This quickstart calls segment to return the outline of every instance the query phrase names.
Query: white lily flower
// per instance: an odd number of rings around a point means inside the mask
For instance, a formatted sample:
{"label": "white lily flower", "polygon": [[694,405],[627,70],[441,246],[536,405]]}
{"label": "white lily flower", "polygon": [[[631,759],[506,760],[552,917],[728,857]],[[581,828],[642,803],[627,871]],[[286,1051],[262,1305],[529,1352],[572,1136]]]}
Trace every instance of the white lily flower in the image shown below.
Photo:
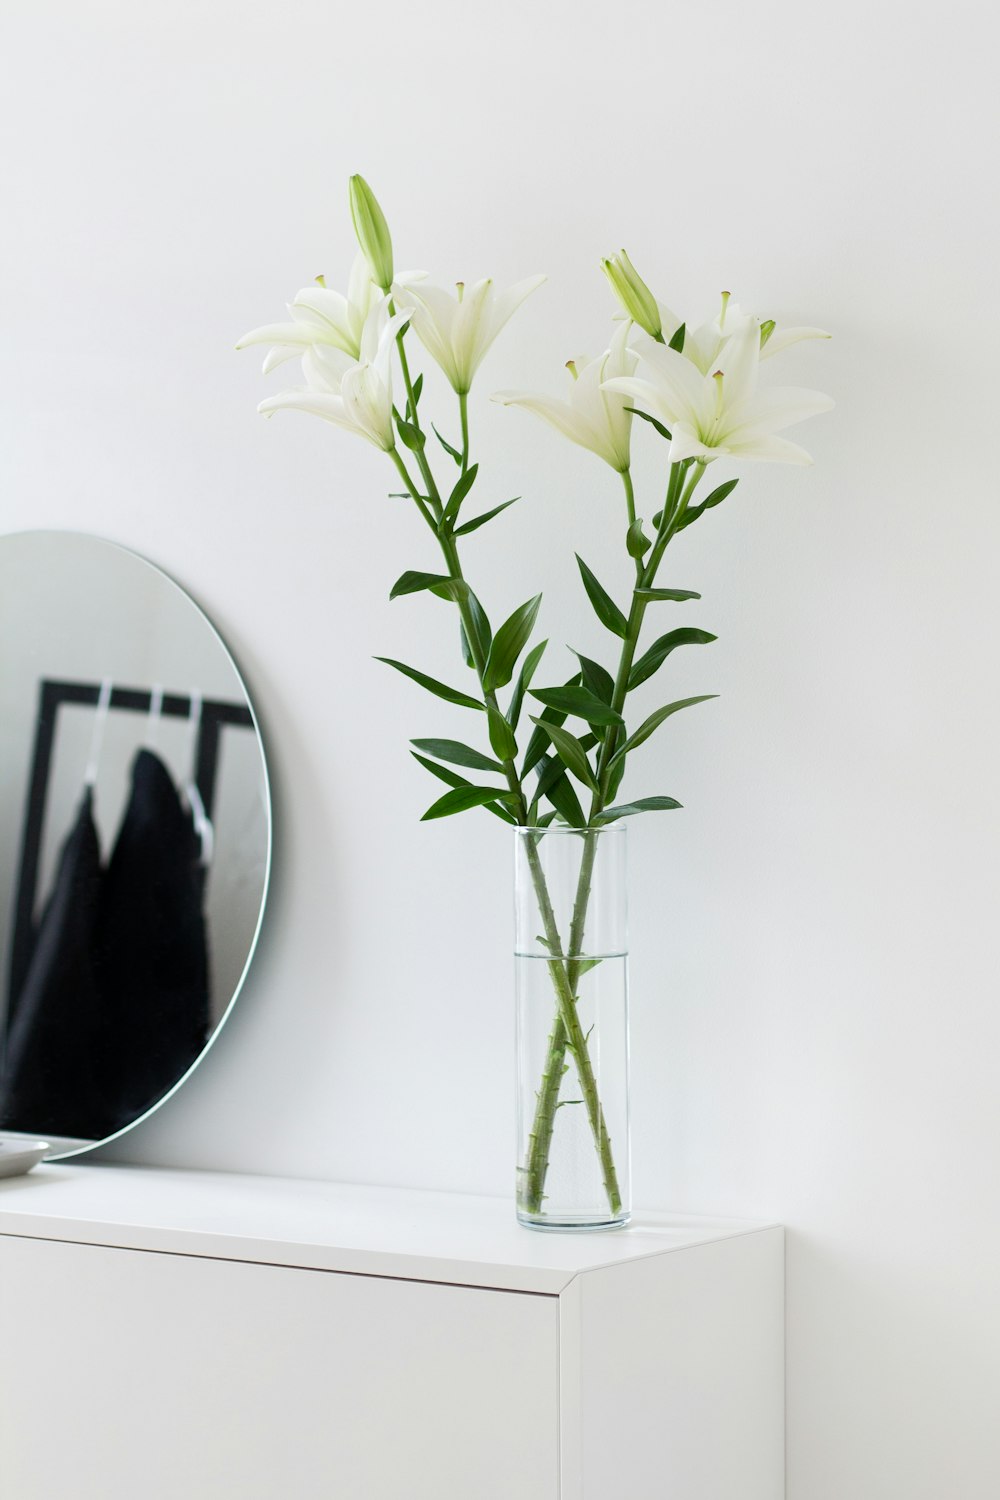
{"label": "white lily flower", "polygon": [[728,292],[723,292],[720,313],[716,319],[694,330],[686,331],[683,352],[706,376],[717,367],[726,340],[736,336],[750,326],[757,327],[762,359],[768,358],[801,340],[831,337],[826,331],[815,327],[795,327],[778,330],[772,320],[762,321],[742,311],[738,304],[732,302]]}
{"label": "white lily flower", "polygon": [[705,375],[690,358],[652,340],[644,341],[640,351],[637,375],[611,378],[606,387],[633,398],[635,403],[670,427],[672,435],[670,462],[693,458],[706,462],[724,454],[750,460],[806,464],[813,462],[802,447],[774,435],[797,422],[830,409],[834,402],[821,392],[791,387],[757,391],[757,380],[760,358],[760,334],[755,320],[750,319],[725,340],[713,372]]}
{"label": "white lily flower", "polygon": [[[325,346],[342,351],[356,362],[361,358],[361,337],[367,319],[384,295],[373,282],[366,256],[360,250],[352,263],[347,296],[326,287],[322,281],[300,290],[288,309],[292,322],[263,326],[244,335],[236,345],[237,349],[264,343],[273,345],[264,361],[263,372],[268,373],[282,363],[316,346]],[[400,283],[421,279],[423,272],[401,273]]]}
{"label": "white lily flower", "polygon": [[388,451],[395,447],[391,377],[391,357],[395,338],[409,320],[409,312],[388,316],[388,298],[381,298],[368,315],[360,336],[360,361],[355,362],[342,349],[323,343],[310,344],[303,356],[303,370],[307,383],[306,387],[287,391],[262,401],[257,408],[260,413],[270,415],[281,409],[299,410],[319,416],[346,430],[358,433],[381,450]]}
{"label": "white lily flower", "polygon": [[265,325],[244,335],[237,344],[238,349],[254,344],[266,343],[274,346],[265,359],[264,374],[314,345],[326,345],[344,352],[356,361],[360,358],[361,336],[368,315],[384,295],[373,285],[366,257],[359,251],[353,263],[346,297],[321,283],[301,289],[288,309],[292,321],[284,324]]}
{"label": "white lily flower", "polygon": [[609,389],[604,382],[616,377],[632,375],[638,355],[626,344],[631,325],[623,323],[615,332],[610,349],[596,359],[581,358],[567,362],[572,378],[568,401],[517,391],[500,391],[491,398],[501,404],[521,406],[543,418],[570,440],[595,453],[618,472],[625,472],[630,466],[630,437],[632,417],[628,398]]}
{"label": "white lily flower", "polygon": [[398,279],[393,283],[392,292],[396,304],[411,310],[413,329],[429,353],[442,369],[456,392],[463,396],[469,391],[474,374],[497,336],[526,297],[545,280],[545,276],[536,276],[522,281],[498,294],[491,279],[480,280],[467,293],[463,283],[458,283],[456,298],[439,288],[427,285],[406,285]]}

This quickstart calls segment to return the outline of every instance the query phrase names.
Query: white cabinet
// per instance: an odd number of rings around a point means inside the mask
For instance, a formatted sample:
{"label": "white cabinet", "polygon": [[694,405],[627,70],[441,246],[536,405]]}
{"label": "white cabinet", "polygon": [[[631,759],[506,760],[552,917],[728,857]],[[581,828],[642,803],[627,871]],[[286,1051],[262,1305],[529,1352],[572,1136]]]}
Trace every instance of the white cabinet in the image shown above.
{"label": "white cabinet", "polygon": [[545,1235],[518,1228],[507,1203],[488,1199],[215,1174],[55,1164],[0,1186],[0,1495],[5,1500],[622,1500],[782,1500],[782,1233],[774,1226],[652,1217],[623,1232],[587,1235]]}

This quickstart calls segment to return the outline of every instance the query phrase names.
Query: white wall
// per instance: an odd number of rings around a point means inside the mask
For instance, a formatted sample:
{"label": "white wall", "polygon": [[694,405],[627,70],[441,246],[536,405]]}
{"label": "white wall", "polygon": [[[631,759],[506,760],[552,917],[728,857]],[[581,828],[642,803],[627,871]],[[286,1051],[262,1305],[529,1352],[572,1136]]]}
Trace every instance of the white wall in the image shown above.
{"label": "white wall", "polygon": [[[351,170],[368,174],[392,217],[401,261],[445,278],[549,272],[550,282],[490,358],[478,394],[519,383],[556,389],[565,357],[602,340],[610,304],[596,259],[622,243],[681,311],[708,312],[723,285],[764,314],[834,329],[835,343],[790,355],[786,377],[831,391],[839,408],[801,434],[818,461],[811,471],[749,469],[741,492],[678,544],[673,581],[705,595],[684,619],[718,632],[719,643],[676,664],[674,686],[722,693],[646,747],[642,790],[676,794],[687,809],[633,830],[636,1196],[650,1206],[777,1216],[789,1225],[790,1500],[991,1500],[999,1492],[1000,1302],[998,1295],[997,700],[996,269],[995,41],[985,3],[934,9],[871,1],[815,10],[786,1],[631,8],[513,2],[486,13],[446,0],[355,9],[302,0],[266,8],[217,0],[134,7],[121,0],[41,0],[4,10],[3,98],[11,129],[4,160],[2,525],[88,528],[142,550],[192,590],[222,629],[257,695],[276,777],[277,853],[272,908],[257,966],[228,1032],[184,1093],[128,1142],[131,1159],[505,1192],[512,1172],[508,851],[501,826],[485,815],[420,827],[433,786],[406,755],[404,736],[450,730],[448,712],[370,660],[375,651],[455,675],[454,633],[442,605],[385,598],[396,574],[433,557],[376,451],[302,416],[258,420],[253,406],[272,386],[232,343],[320,271],[341,283],[351,259],[343,186]],[[479,400],[474,421],[491,497],[527,499],[469,551],[472,571],[497,615],[544,584],[547,621],[575,645],[598,644],[570,555],[601,556],[620,504],[611,473],[532,422]]]}

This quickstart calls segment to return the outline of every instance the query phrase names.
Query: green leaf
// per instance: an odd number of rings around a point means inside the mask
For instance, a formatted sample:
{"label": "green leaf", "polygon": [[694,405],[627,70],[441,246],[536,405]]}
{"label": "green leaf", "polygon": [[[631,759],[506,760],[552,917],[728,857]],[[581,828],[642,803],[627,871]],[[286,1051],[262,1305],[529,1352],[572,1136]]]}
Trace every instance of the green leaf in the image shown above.
{"label": "green leaf", "polygon": [[613,799],[617,794],[625,775],[627,760],[624,753],[620,760],[612,760],[606,771],[606,783],[605,796],[609,799]]}
{"label": "green leaf", "polygon": [[631,691],[654,674],[673,650],[680,646],[688,644],[708,644],[718,638],[705,631],[690,627],[683,627],[674,630],[660,637],[632,667],[628,681],[628,690]]}
{"label": "green leaf", "polygon": [[566,822],[573,827],[582,828],[586,826],[586,819],[576,793],[568,777],[564,772],[548,790],[546,794],[549,800]]}
{"label": "green leaf", "polygon": [[444,449],[454,460],[460,466],[462,462],[462,457],[461,453],[449,444],[442,436],[436,427],[432,423],[432,429]]}
{"label": "green leaf", "polygon": [[418,427],[401,419],[397,419],[397,429],[400,437],[405,446],[412,451],[418,452],[423,449],[425,442],[425,437]]}
{"label": "green leaf", "polygon": [[535,623],[542,596],[539,594],[515,610],[499,629],[492,643],[484,672],[483,686],[486,692],[494,691],[507,685],[512,678],[516,662],[528,640]]}
{"label": "green leaf", "polygon": [[[410,751],[413,758],[426,769],[446,784],[452,787],[467,787],[471,785],[467,780],[444,766],[437,764],[414,751]],[[492,803],[486,803],[487,810],[493,813],[503,821],[510,823],[516,823],[516,819],[504,809]],[[497,796],[503,795],[498,789]]]}
{"label": "green leaf", "polygon": [[531,695],[546,706],[583,719],[592,724],[605,725],[619,725],[623,722],[621,716],[584,686],[531,690]]}
{"label": "green leaf", "polygon": [[682,805],[673,798],[664,796],[652,796],[606,809],[598,815],[596,822],[609,822],[647,811],[680,809]]}
{"label": "green leaf", "polygon": [[507,719],[512,728],[516,729],[519,720],[524,694],[532,679],[535,671],[548,642],[545,640],[535,646],[524,659],[511,698],[507,713]]}
{"label": "green leaf", "polygon": [[[522,781],[539,761],[550,743],[543,727],[536,727],[529,741],[521,773]],[[543,726],[553,723],[560,725],[565,721],[566,713],[547,709],[540,717]],[[581,682],[579,673],[568,680],[565,686],[576,686]]]}
{"label": "green leaf", "polygon": [[[562,776],[566,774],[563,763],[555,756],[543,755],[538,764],[538,777],[535,794],[536,799],[547,794],[551,786]],[[592,733],[580,737],[580,743],[585,751],[591,750],[598,742],[598,737]]]}
{"label": "green leaf", "polygon": [[413,398],[413,407],[415,408],[419,402],[422,393],[423,385],[423,373],[419,373],[412,386]]}
{"label": "green leaf", "polygon": [[624,640],[627,631],[627,622],[625,616],[603,588],[593,573],[577,554],[577,560],[585,588],[599,619],[613,633]]}
{"label": "green leaf", "polygon": [[697,696],[676,701],[661,708],[648,717],[616,753],[612,759],[613,763],[646,741],[666,719],[675,713],[687,707],[716,698],[716,694]]}
{"label": "green leaf", "polygon": [[629,527],[626,538],[626,548],[630,556],[637,560],[641,559],[652,544],[651,540],[643,532],[641,518],[637,518]]}
{"label": "green leaf", "polygon": [[454,740],[430,738],[432,739],[415,739],[410,742],[418,749],[438,759],[476,769],[492,771],[502,774],[504,769],[498,762],[474,749]]}
{"label": "green leaf", "polygon": [[711,492],[702,503],[685,511],[677,525],[677,531],[683,529],[701,516],[705,511],[718,505],[734,490],[740,480],[734,479],[721,485]]}
{"label": "green leaf", "polygon": [[[598,788],[596,780],[585,751],[579,739],[567,730],[557,725],[549,723],[544,725],[544,729],[566,767],[592,791],[597,792]],[[541,724],[541,719],[535,719],[536,726]]]}
{"label": "green leaf", "polygon": [[469,588],[462,580],[439,574],[421,572],[408,570],[402,574],[393,586],[389,596],[391,600],[404,595],[426,590],[434,591],[439,597],[460,598]]}
{"label": "green leaf", "polygon": [[[483,663],[487,660],[492,640],[492,634],[488,619],[477,597],[470,590],[467,597],[467,602],[472,621],[473,629]],[[464,658],[469,667],[475,667],[475,662],[463,623],[461,630],[462,649]]]}
{"label": "green leaf", "polygon": [[463,501],[466,497],[474,484],[478,473],[478,464],[473,464],[457,481],[450,495],[442,516],[442,525],[446,526],[455,519]]}
{"label": "green leaf", "polygon": [[393,659],[377,657],[373,659],[389,665],[440,698],[457,705],[482,711],[484,707],[483,703],[459,691],[454,689],[415,669]]}
{"label": "green leaf", "polygon": [[672,434],[661,422],[650,414],[643,411],[637,408],[626,408],[624,409],[639,417],[650,424],[666,441],[672,441]]}
{"label": "green leaf", "polygon": [[611,675],[603,666],[578,652],[574,652],[580,661],[584,686],[604,703],[610,706],[614,695],[614,680]]}
{"label": "green leaf", "polygon": [[456,537],[468,535],[492,519],[505,509],[517,502],[522,497],[518,496],[499,505],[485,513],[468,521],[454,531]]}
{"label": "green leaf", "polygon": [[471,784],[468,780],[457,773],[421,755],[417,752],[411,750],[410,753],[415,760],[444,783],[452,787],[465,787]]}
{"label": "green leaf", "polygon": [[517,744],[511,727],[502,713],[491,705],[487,706],[489,736],[492,748],[501,761],[513,760],[517,753]]}
{"label": "green leaf", "polygon": [[504,794],[495,788],[483,788],[470,785],[453,789],[446,793],[425,812],[421,821],[426,821],[455,814],[479,806],[488,806],[501,801]]}
{"label": "green leaf", "polygon": [[650,602],[655,601],[666,601],[681,602],[693,599],[701,599],[700,593],[686,590],[675,589],[638,588],[634,591],[636,597]]}
{"label": "green leaf", "polygon": [[668,345],[669,348],[678,352],[683,352],[686,333],[686,325],[682,323],[671,338]]}

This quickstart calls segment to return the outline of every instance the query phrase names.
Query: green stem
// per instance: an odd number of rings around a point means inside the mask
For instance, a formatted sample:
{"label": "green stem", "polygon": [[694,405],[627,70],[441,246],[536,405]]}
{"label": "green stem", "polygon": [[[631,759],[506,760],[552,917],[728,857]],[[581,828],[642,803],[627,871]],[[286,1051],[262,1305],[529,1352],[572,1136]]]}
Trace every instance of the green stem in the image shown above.
{"label": "green stem", "polygon": [[[557,984],[557,1012],[548,1041],[546,1057],[523,1176],[522,1193],[526,1207],[532,1212],[541,1211],[559,1092],[566,1069],[565,1054],[572,1039],[564,1022],[564,1004]],[[672,466],[663,516],[647,566],[637,563],[637,587],[651,587],[666,547],[705,467],[697,464],[686,489],[682,488],[687,466],[681,462]],[[582,860],[572,920],[568,955],[565,966],[567,982],[576,1004],[579,960],[596,856],[597,838],[588,837]],[[611,704],[621,714],[648,601],[633,596]],[[591,826],[606,803],[608,767],[617,742],[617,729],[610,727],[599,754],[597,779],[600,790],[593,798],[589,819]],[[622,471],[630,522],[635,521],[634,493],[629,472]]]}
{"label": "green stem", "polygon": [[[551,1080],[546,1094],[552,1100],[543,1160],[546,1168],[566,1049],[572,1050],[612,1214],[620,1214],[622,1204],[609,1137],[599,1097],[597,1082],[577,1008],[578,963],[597,842],[591,833],[585,840],[584,865],[589,873],[578,893],[571,925],[569,953],[565,954],[534,838],[528,840],[528,859],[551,958],[548,966],[557,997],[559,1040],[559,1077]],[[454,536],[437,524],[441,513],[441,501],[421,448],[416,453],[437,516],[432,515],[417,489],[397,448],[389,452],[411,497],[438,539],[450,577],[465,581]],[[459,597],[458,605],[485,704],[499,714],[500,710],[495,691],[485,689],[485,659],[467,598]],[[501,761],[519,825],[526,826],[528,819],[527,804],[513,758]],[[462,472],[467,472],[469,451],[467,402],[460,396],[462,424]],[[420,430],[400,334],[398,341],[413,426]]]}
{"label": "green stem", "polygon": [[461,428],[462,453],[461,472],[463,477],[468,470],[469,448],[468,401],[467,393],[461,392],[459,397]]}

